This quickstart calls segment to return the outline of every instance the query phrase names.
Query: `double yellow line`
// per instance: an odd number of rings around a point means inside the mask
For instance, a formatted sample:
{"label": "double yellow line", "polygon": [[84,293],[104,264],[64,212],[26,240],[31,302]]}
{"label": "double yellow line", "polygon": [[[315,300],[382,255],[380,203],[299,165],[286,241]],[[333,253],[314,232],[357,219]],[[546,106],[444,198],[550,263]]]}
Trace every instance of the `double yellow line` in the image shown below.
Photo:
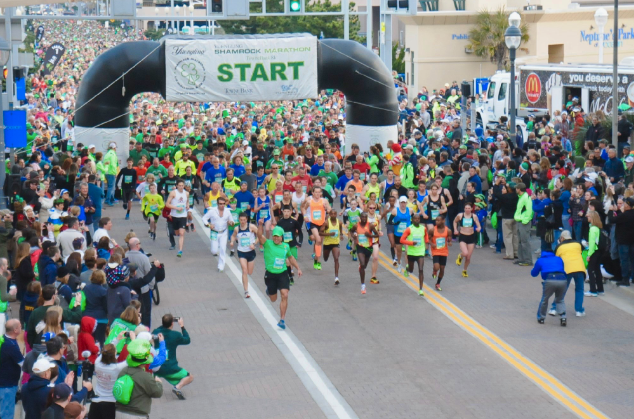
{"label": "double yellow line", "polygon": [[[608,417],[575,393],[549,373],[527,358],[442,296],[435,290],[424,284],[425,298],[431,304],[459,326],[495,352],[532,381],[539,387],[579,417],[587,419],[607,419]],[[398,273],[392,266],[392,262],[383,252],[379,252],[379,263],[414,290],[418,291],[419,287],[416,274],[416,283],[410,278]]]}

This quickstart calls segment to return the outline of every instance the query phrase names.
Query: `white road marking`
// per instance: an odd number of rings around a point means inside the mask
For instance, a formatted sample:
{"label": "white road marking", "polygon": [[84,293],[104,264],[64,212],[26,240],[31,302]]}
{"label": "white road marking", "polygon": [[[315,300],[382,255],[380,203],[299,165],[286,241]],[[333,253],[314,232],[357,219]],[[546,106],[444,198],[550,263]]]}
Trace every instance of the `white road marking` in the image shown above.
{"label": "white road marking", "polygon": [[[295,371],[315,401],[328,418],[354,419],[358,417],[315,361],[288,326],[285,331],[277,327],[277,314],[272,304],[267,304],[255,282],[249,277],[250,300],[255,304],[248,304],[247,298],[245,301],[264,329]],[[243,291],[242,276],[241,270],[227,254],[225,265],[233,275],[227,274],[242,295]],[[197,231],[205,242],[210,242],[209,229],[205,227],[198,211],[194,208],[193,216],[199,227]]]}

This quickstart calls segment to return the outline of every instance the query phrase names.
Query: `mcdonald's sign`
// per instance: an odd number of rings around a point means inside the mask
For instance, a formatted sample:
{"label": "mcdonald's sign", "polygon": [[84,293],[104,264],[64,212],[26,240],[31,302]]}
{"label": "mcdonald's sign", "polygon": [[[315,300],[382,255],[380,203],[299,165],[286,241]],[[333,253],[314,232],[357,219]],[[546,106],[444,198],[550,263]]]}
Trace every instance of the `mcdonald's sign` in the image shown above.
{"label": "mcdonald's sign", "polygon": [[541,80],[537,74],[533,72],[528,75],[526,79],[525,86],[525,93],[528,101],[533,104],[537,102],[541,96],[542,88]]}

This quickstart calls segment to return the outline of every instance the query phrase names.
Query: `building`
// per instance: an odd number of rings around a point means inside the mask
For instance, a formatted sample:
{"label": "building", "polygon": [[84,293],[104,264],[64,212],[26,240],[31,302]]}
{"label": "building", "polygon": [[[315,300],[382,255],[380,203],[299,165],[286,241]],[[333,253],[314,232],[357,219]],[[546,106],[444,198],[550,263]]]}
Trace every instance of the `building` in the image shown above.
{"label": "building", "polygon": [[[398,16],[405,25],[406,69],[406,81],[409,87],[410,97],[415,96],[423,85],[430,89],[443,87],[445,83],[491,76],[497,69],[497,64],[476,56],[468,49],[469,31],[473,28],[479,11],[486,9],[492,11],[504,6],[508,12],[517,11],[528,26],[529,41],[521,45],[517,53],[517,64],[554,63],[597,63],[599,59],[599,30],[594,18],[595,11],[602,6],[608,11],[608,21],[604,30],[604,63],[611,63],[613,55],[613,0],[532,0],[530,4],[534,7],[541,2],[541,10],[525,10],[526,0],[466,0],[464,11],[455,11],[454,2],[439,0],[437,11],[420,11],[414,16]],[[619,61],[627,57],[634,56],[634,1],[620,0],[618,30]]]}

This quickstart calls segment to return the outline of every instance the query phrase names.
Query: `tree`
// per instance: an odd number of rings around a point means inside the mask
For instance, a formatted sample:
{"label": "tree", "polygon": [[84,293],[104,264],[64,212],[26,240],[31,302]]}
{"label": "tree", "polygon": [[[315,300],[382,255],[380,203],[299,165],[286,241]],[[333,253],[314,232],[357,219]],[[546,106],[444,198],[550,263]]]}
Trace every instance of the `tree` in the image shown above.
{"label": "tree", "polygon": [[399,48],[398,42],[394,42],[392,49],[392,70],[398,72],[396,73],[403,74],[405,71],[405,59],[404,61],[405,53],[405,48]]}
{"label": "tree", "polygon": [[[344,38],[344,16],[278,16],[276,17],[252,17],[248,20],[223,21],[221,25],[226,34],[261,34],[284,33],[309,33],[319,37],[323,31],[324,38]],[[340,4],[332,4],[331,0],[315,0],[306,3],[306,9],[312,12],[325,12],[340,11]],[[357,15],[350,15],[350,39],[363,43],[366,37],[359,37],[360,23]],[[267,1],[267,12],[280,13],[284,11],[282,1]],[[350,7],[352,11],[355,4],[351,1]]]}
{"label": "tree", "polygon": [[[476,56],[489,58],[491,62],[496,63],[499,70],[503,70],[507,63],[508,49],[505,43],[504,33],[508,27],[508,14],[504,7],[503,7],[492,13],[487,10],[483,10],[477,15],[475,27],[469,31],[469,43],[466,48],[471,49]],[[529,41],[528,28],[527,24],[522,24],[520,28],[522,35],[522,43]]]}

